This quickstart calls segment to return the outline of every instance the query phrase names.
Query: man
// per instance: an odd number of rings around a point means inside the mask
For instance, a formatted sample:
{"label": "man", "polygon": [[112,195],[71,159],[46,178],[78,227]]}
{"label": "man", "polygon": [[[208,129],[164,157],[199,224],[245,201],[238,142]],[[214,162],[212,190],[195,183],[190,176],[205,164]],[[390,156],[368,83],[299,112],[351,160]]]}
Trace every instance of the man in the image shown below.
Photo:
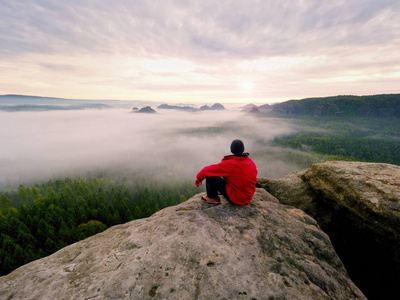
{"label": "man", "polygon": [[230,202],[237,205],[244,205],[250,202],[255,192],[256,187],[257,169],[255,163],[249,158],[249,154],[244,152],[244,143],[240,140],[236,139],[231,144],[231,151],[233,155],[228,155],[224,157],[220,163],[204,167],[197,175],[195,183],[196,187],[202,184],[202,180],[206,179],[206,186],[207,194],[202,196],[202,200],[207,203],[214,204],[220,204],[220,199],[218,195],[218,192],[224,196]]}

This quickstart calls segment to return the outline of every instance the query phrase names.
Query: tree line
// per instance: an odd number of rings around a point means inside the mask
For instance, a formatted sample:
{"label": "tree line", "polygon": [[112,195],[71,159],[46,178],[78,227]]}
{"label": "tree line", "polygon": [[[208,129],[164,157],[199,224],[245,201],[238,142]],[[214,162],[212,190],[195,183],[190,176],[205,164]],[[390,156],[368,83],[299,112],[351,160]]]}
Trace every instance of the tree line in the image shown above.
{"label": "tree line", "polygon": [[342,95],[330,97],[314,98],[307,98],[300,100],[292,100],[276,104],[272,106],[273,112],[288,115],[319,116],[353,117],[392,118],[400,118],[400,94],[382,94],[380,95],[362,96]]}
{"label": "tree line", "polygon": [[141,181],[130,185],[103,178],[88,178],[51,180],[47,182],[30,186],[20,185],[18,189],[0,191],[0,275],[5,275],[22,265],[50,254],[68,245],[103,231],[109,227],[136,219],[148,217],[162,208],[183,202],[198,192],[191,182],[180,183],[169,185],[146,181]]}
{"label": "tree line", "polygon": [[400,165],[400,142],[393,140],[389,140],[365,137],[340,136],[311,132],[302,132],[292,135],[275,138],[274,145],[286,147],[306,151],[312,151],[321,154],[333,156],[335,159],[360,161],[369,162],[379,162]]}

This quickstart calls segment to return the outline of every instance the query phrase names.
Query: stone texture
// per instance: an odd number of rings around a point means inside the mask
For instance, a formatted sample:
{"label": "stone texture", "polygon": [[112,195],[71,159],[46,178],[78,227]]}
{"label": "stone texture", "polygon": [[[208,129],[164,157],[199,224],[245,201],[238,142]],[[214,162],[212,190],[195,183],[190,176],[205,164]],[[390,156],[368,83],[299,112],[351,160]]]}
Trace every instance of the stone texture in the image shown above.
{"label": "stone texture", "polygon": [[314,192],[305,181],[304,177],[305,171],[301,171],[297,172],[293,172],[284,177],[285,178],[278,179],[258,178],[257,181],[258,186],[263,188],[273,195],[278,198],[280,203],[291,205],[296,207],[307,212],[308,214],[315,215],[315,211]]}
{"label": "stone texture", "polygon": [[69,246],[50,256],[25,265],[6,276],[0,277],[0,299],[259,299],[367,299],[349,278],[343,265],[332,247],[329,237],[319,228],[315,220],[299,209],[281,204],[263,189],[258,189],[252,201],[248,206],[239,207],[223,201],[222,205],[214,206],[202,203],[199,194],[179,205],[161,210],[149,218],[134,221],[113,227],[100,234]]}
{"label": "stone texture", "polygon": [[313,165],[307,170],[290,174],[284,178],[275,180],[259,179],[259,186],[263,187],[283,203],[300,208],[315,218],[320,226],[330,237],[335,248],[345,265],[351,277],[363,291],[369,299],[390,299],[397,291],[400,284],[400,167],[387,164],[352,162],[329,162]]}

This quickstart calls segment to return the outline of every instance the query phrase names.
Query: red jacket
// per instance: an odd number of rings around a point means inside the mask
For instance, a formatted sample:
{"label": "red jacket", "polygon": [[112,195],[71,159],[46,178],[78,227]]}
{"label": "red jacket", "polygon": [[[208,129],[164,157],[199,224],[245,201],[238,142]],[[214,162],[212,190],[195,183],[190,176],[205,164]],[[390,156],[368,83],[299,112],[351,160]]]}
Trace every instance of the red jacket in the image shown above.
{"label": "red jacket", "polygon": [[256,181],[258,172],[255,163],[247,156],[236,156],[230,155],[224,157],[220,163],[204,167],[197,175],[197,179],[201,181],[208,177],[223,177],[226,182],[226,188],[229,199],[235,204],[240,205],[248,204],[251,200],[255,192],[256,186]]}

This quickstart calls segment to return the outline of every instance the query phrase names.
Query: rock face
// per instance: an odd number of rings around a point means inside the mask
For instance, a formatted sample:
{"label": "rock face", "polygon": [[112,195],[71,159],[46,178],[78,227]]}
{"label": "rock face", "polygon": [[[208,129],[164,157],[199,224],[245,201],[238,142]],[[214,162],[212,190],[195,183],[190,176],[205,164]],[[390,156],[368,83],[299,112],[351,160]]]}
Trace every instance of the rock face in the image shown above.
{"label": "rock face", "polygon": [[329,235],[336,250],[346,267],[350,276],[369,299],[392,299],[392,295],[397,294],[400,281],[400,167],[386,164],[350,162],[330,162],[314,165],[306,171],[293,173],[284,178],[275,180],[259,179],[258,184],[263,187],[278,199],[282,203],[294,206],[303,210],[315,218],[323,230]]}
{"label": "rock face", "polygon": [[258,189],[250,205],[239,207],[223,201],[222,205],[214,206],[202,203],[199,194],[179,205],[161,210],[150,218],[138,220],[111,228],[102,233],[67,247],[50,256],[25,265],[6,276],[0,277],[0,299],[259,299],[367,299],[348,277],[345,268],[335,252],[328,237],[318,226],[315,220],[299,209],[281,204],[263,189]]}

